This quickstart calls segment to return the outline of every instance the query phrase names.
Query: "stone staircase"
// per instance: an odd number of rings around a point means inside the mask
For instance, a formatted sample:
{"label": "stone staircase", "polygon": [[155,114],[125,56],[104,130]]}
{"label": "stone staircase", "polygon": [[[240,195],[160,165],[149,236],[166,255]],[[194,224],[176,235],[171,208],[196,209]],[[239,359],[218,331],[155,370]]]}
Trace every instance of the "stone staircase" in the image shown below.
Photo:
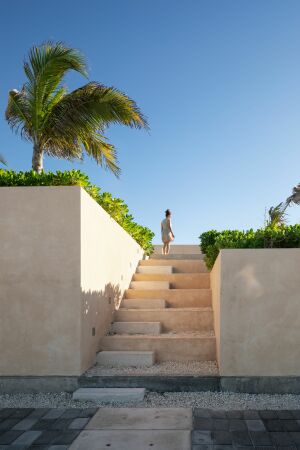
{"label": "stone staircase", "polygon": [[213,314],[211,302],[210,277],[203,261],[203,257],[198,246],[179,246],[173,245],[169,256],[161,255],[161,247],[157,246],[150,259],[140,261],[129,288],[126,292],[120,306],[119,310],[115,311],[114,320],[109,334],[102,339],[101,351],[97,354],[97,363],[102,366],[120,367],[141,366],[147,367],[159,362],[172,361],[211,361],[216,359],[216,350],[213,326]]}

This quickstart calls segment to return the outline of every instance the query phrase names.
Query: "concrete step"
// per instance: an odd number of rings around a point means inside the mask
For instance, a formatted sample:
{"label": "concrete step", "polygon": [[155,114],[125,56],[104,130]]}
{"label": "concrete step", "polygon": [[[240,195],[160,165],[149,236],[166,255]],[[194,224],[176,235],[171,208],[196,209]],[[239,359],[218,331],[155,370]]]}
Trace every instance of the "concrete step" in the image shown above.
{"label": "concrete step", "polygon": [[[115,313],[115,319],[116,321],[112,324],[111,331],[117,334],[136,334],[159,335],[161,332],[161,323],[158,321],[141,321],[143,320],[137,321],[133,320],[131,321],[125,320],[120,322],[118,316],[122,317],[122,314],[119,314],[117,310]],[[141,311],[141,310],[129,310],[132,311]]]}
{"label": "concrete step", "polygon": [[168,266],[172,265],[174,273],[207,273],[208,271],[204,262],[200,260],[172,260],[172,261],[161,259],[157,259],[153,258],[151,259],[141,260],[139,263],[139,267],[160,266]]}
{"label": "concrete step", "polygon": [[120,309],[126,308],[133,309],[164,309],[166,306],[166,301],[162,299],[156,298],[136,298],[126,299],[126,298],[121,301]]}
{"label": "concrete step", "polygon": [[[204,331],[213,330],[213,313],[212,308],[167,308],[162,310],[158,310],[146,309],[142,310],[132,309],[120,309],[114,313],[115,320],[122,324],[135,322],[135,323],[139,322],[144,325],[142,329],[146,330],[144,323],[161,323],[163,332],[166,331]],[[151,335],[156,333],[147,333]],[[147,334],[146,332],[141,334]]]}
{"label": "concrete step", "polygon": [[103,342],[108,338],[116,336],[105,336],[102,341],[102,345],[103,351],[98,352],[96,359],[97,363],[103,366],[121,367],[142,366],[148,367],[153,365],[155,362],[155,355],[154,351],[150,350],[143,351],[143,350],[126,348],[122,349],[112,348],[104,348]]}
{"label": "concrete step", "polygon": [[202,260],[204,259],[204,255],[202,254],[183,254],[171,253],[167,255],[157,254],[153,255],[153,258],[157,260],[166,260],[170,262],[170,261],[175,260]]}
{"label": "concrete step", "polygon": [[144,290],[149,290],[168,289],[170,288],[170,283],[166,281],[133,281],[129,284],[131,289]]}
{"label": "concrete step", "polygon": [[210,288],[210,273],[171,273],[167,274],[141,273],[136,273],[133,277],[133,281],[168,281],[170,284],[170,288],[175,289],[192,289]]}
{"label": "concrete step", "polygon": [[[199,245],[187,244],[171,244],[170,253],[183,254],[200,254],[202,253]],[[153,254],[155,255],[157,254],[161,254],[162,250],[162,245],[160,244],[158,245],[154,245],[154,250]]]}
{"label": "concrete step", "polygon": [[216,344],[214,336],[204,336],[193,334],[180,333],[176,334],[162,334],[159,336],[127,336],[123,335],[105,336],[102,340],[101,345],[104,351],[130,351],[155,352],[155,357],[158,362],[165,361],[204,361],[216,359]]}
{"label": "concrete step", "polygon": [[211,307],[211,289],[175,289],[153,290],[147,290],[129,289],[125,291],[125,298],[130,299],[147,298],[152,299],[154,298],[165,299],[168,307],[180,308],[195,307]]}
{"label": "concrete step", "polygon": [[116,402],[121,403],[134,402],[138,402],[143,401],[145,394],[145,388],[80,388],[73,392],[73,400],[85,401],[106,402]]}
{"label": "concrete step", "polygon": [[137,267],[137,273],[144,274],[171,274],[173,270],[172,266],[143,266],[141,265]]}

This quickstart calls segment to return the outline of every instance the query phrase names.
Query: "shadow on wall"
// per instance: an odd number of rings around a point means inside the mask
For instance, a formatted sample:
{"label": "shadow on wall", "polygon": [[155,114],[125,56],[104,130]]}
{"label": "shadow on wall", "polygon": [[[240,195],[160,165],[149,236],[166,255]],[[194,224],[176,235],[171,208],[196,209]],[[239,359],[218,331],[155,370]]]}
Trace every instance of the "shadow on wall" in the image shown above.
{"label": "shadow on wall", "polygon": [[104,290],[96,291],[86,291],[82,290],[81,299],[82,297],[81,308],[81,360],[82,372],[83,372],[92,366],[95,362],[96,353],[101,349],[101,340],[108,332],[112,323],[114,310],[119,308],[123,295],[119,285],[114,285],[109,283],[105,285]]}

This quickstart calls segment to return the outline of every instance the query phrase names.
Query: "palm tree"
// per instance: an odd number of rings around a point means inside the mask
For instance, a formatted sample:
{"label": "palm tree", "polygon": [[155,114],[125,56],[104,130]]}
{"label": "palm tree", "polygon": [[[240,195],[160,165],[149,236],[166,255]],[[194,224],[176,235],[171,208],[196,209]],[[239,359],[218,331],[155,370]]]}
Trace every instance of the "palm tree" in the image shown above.
{"label": "palm tree", "polygon": [[299,205],[300,203],[300,182],[298,185],[294,186],[292,193],[292,195],[287,198],[286,202],[289,206],[290,205],[294,203],[294,204]]}
{"label": "palm tree", "polygon": [[113,145],[109,144],[103,133],[108,125],[115,123],[137,128],[147,128],[147,122],[134,101],[125,94],[113,87],[108,87],[96,82],[89,82],[83,86],[69,93],[63,84],[64,77],[70,71],[75,71],[87,77],[86,62],[81,53],[75,49],[66,47],[63,43],[48,42],[38,47],[34,46],[29,52],[28,60],[24,64],[24,71],[27,79],[20,91],[15,89],[9,92],[9,97],[6,112],[6,119],[13,130],[20,132],[22,137],[33,143],[32,169],[39,173],[43,170],[43,159],[45,154],[61,158],[70,159],[82,158],[83,150],[100,165],[118,175],[120,171],[117,161],[116,151]]}

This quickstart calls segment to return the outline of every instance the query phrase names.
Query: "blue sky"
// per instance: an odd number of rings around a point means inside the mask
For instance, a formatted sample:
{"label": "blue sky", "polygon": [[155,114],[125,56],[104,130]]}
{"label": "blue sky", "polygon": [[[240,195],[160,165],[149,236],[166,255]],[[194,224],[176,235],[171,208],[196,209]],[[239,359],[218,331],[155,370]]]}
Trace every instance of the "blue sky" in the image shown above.
{"label": "blue sky", "polygon": [[[159,241],[159,223],[166,208],[173,210],[173,226],[177,243],[197,243],[199,234],[208,229],[260,227],[263,223],[265,208],[277,204],[290,194],[292,186],[300,181],[300,2],[296,0],[188,0],[175,2],[167,0],[88,0],[14,1],[0,0],[0,21],[1,80],[0,87],[0,153],[4,154],[10,167],[16,170],[29,170],[31,162],[31,144],[23,141],[11,132],[3,117],[9,89],[20,88],[24,79],[22,63],[29,48],[46,40],[61,40],[81,50],[87,57],[91,79],[119,88],[135,99],[148,118],[151,129],[150,133],[118,127],[110,128],[107,135],[118,149],[122,175],[119,180],[102,170],[90,159],[74,164],[46,158],[45,170],[79,168],[88,173],[93,182],[127,202],[136,220],[152,228],[156,235],[155,242]],[[67,79],[70,89],[83,85],[86,81],[76,74]],[[289,209],[290,223],[300,222],[300,206]]]}

